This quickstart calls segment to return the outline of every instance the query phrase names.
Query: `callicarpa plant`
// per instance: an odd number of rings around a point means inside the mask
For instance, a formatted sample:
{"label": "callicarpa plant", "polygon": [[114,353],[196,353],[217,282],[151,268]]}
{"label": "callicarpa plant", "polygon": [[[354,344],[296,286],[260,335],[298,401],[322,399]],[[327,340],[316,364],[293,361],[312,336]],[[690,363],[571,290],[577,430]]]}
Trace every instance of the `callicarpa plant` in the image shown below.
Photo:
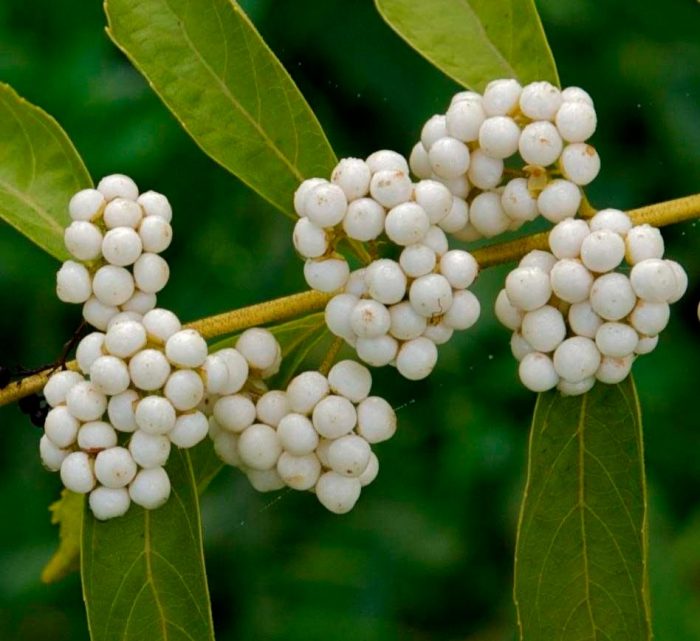
{"label": "callicarpa plant", "polygon": [[[613,202],[591,203],[585,190],[606,167],[595,146],[600,114],[585,87],[562,86],[532,0],[464,4],[455,0],[376,0],[377,11],[406,42],[465,89],[437,100],[442,106],[401,149],[357,149],[357,157],[337,158],[304,96],[235,1],[107,0],[108,37],[122,50],[201,150],[291,219],[264,223],[289,226],[288,254],[310,289],[187,322],[161,301],[171,275],[167,255],[181,216],[193,215],[137,177],[115,172],[93,181],[74,146],[55,120],[4,84],[0,88],[0,216],[59,262],[54,287],[58,300],[80,309],[80,325],[51,365],[29,372],[4,366],[0,404],[18,402],[30,421],[43,429],[36,441],[37,456],[64,488],[52,509],[60,530],[60,546],[43,573],[50,582],[79,564],[90,636],[94,641],[215,638],[204,560],[199,498],[225,464],[239,469],[257,492],[299,491],[336,516],[363,509],[362,494],[382,494],[382,455],[401,426],[401,415],[382,387],[395,376],[424,385],[457,332],[470,333],[487,307],[507,330],[521,385],[538,394],[530,434],[527,475],[518,521],[513,574],[518,635],[523,641],[588,640],[639,641],[652,638],[648,570],[648,518],[640,408],[632,376],[636,360],[656,349],[672,310],[688,289],[688,276],[659,231],[662,226],[700,217],[700,194],[624,211]],[[512,263],[495,301],[471,291],[483,269]],[[266,268],[264,254],[249,277]],[[502,28],[506,16],[518,33]]]}

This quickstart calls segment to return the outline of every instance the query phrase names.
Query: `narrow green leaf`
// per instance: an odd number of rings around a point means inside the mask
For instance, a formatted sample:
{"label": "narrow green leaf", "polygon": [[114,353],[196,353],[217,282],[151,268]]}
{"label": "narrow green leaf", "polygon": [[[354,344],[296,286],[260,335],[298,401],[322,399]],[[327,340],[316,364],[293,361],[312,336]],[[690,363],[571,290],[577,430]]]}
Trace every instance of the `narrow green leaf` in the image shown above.
{"label": "narrow green leaf", "polygon": [[558,85],[559,81],[555,63],[533,0],[375,0],[378,11],[394,31],[435,66],[459,83],[474,90],[481,91],[490,80],[501,78],[516,78],[522,83],[545,79]]}
{"label": "narrow green leaf", "polygon": [[51,517],[51,524],[59,524],[59,544],[57,549],[42,571],[41,580],[45,583],[51,583],[59,581],[67,575],[79,568],[81,533],[84,505],[84,495],[78,494],[63,488],[60,498],[50,505]]}
{"label": "narrow green leaf", "polygon": [[105,4],[110,38],[122,49],[203,151],[285,213],[292,213],[292,195],[301,180],[313,176],[328,176],[335,163],[335,156],[318,121],[297,87],[237,3],[231,0],[108,0]]}
{"label": "narrow green leaf", "polygon": [[171,496],[165,505],[155,511],[147,511],[133,505],[124,517],[104,522],[97,521],[86,509],[83,527],[81,562],[83,590],[92,641],[213,641],[214,637],[202,547],[201,522],[197,492],[191,463],[187,451],[173,449],[167,468],[172,486]]}
{"label": "narrow green leaf", "polygon": [[651,639],[647,566],[647,508],[640,409],[633,381],[629,378],[617,386],[598,384],[586,395],[565,398],[556,391],[541,395],[538,400],[531,430],[527,481],[519,523],[515,567],[515,596],[522,641],[529,641],[642,641]]}
{"label": "narrow green leaf", "polygon": [[76,191],[91,186],[91,179],[79,155],[66,134],[54,119],[42,110],[23,99],[8,85],[0,83],[0,217],[54,257],[62,260],[69,257],[63,245],[64,228],[69,224],[68,206],[69,200]]}

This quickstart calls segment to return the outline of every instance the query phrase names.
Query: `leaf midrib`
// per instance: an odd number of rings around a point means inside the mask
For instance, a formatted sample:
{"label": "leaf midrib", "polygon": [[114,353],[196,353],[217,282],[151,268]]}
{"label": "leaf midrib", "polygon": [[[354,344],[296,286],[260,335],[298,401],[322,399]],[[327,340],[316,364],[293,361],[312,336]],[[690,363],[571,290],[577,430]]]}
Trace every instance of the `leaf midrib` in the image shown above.
{"label": "leaf midrib", "polygon": [[585,498],[585,425],[585,417],[588,395],[584,394],[580,405],[577,431],[579,446],[578,459],[579,457],[578,492],[578,509],[580,517],[582,548],[583,568],[585,584],[585,594],[584,598],[593,634],[597,637],[596,632],[597,628],[594,617],[590,594],[590,580],[588,550],[588,539],[586,531],[585,514],[586,503]]}
{"label": "leaf midrib", "polygon": [[[495,54],[497,58],[501,60],[506,68],[513,78],[518,77],[510,62],[501,52],[496,45],[488,35],[483,25],[483,23],[469,1],[470,0],[462,0],[467,9],[470,13],[478,27],[478,29],[484,40],[488,46]],[[511,16],[511,20],[509,24],[512,31],[512,13]],[[512,39],[509,39],[510,45],[512,48]]]}

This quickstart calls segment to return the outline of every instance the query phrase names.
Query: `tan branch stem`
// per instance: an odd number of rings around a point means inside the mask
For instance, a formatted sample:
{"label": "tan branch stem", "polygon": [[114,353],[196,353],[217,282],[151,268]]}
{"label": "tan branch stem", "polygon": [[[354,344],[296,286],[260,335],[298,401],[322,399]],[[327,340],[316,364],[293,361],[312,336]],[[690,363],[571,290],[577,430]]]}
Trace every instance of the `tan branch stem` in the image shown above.
{"label": "tan branch stem", "polygon": [[195,329],[206,339],[233,333],[249,328],[272,322],[277,322],[290,319],[305,313],[318,311],[324,308],[332,295],[310,290],[304,292],[284,297],[191,322],[185,327]]}
{"label": "tan branch stem", "polygon": [[[627,211],[634,224],[648,224],[660,227],[693,219],[700,218],[700,194],[689,196]],[[516,261],[520,259],[532,250],[548,250],[548,232],[527,235],[509,242],[495,244],[474,250],[472,253],[482,269],[499,264]]]}
{"label": "tan branch stem", "polygon": [[[188,323],[184,327],[196,329],[207,339],[240,331],[252,327],[275,321],[283,321],[310,312],[317,311],[323,308],[331,296],[311,290],[209,317]],[[21,398],[41,391],[55,368],[49,368],[43,371],[10,384],[0,391],[0,406],[14,402]],[[77,369],[76,360],[66,364],[69,369]]]}
{"label": "tan branch stem", "polygon": [[[191,322],[186,327],[196,329],[207,339],[239,331],[266,323],[283,321],[307,313],[321,310],[333,295],[312,291],[307,291]],[[700,193],[690,196],[627,211],[635,224],[649,224],[659,227],[693,219],[700,218]],[[531,251],[537,249],[548,249],[548,231],[476,249],[473,254],[482,269],[495,265],[518,260]],[[42,389],[53,369],[49,369],[12,383],[0,391],[0,406],[10,403],[37,392]],[[76,361],[67,362],[67,368],[77,369]],[[586,204],[586,215],[592,215],[593,209]]]}

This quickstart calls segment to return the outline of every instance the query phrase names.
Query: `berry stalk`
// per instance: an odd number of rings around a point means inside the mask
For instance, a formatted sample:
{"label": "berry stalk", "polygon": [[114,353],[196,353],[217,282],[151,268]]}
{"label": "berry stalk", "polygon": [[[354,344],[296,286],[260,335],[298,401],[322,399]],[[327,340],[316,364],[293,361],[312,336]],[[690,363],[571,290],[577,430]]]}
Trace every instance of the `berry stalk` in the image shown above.
{"label": "berry stalk", "polygon": [[[646,224],[659,227],[695,219],[700,217],[700,193],[689,196],[630,210],[627,212],[635,225]],[[520,259],[532,250],[548,250],[548,239],[549,231],[528,235],[508,242],[495,244],[474,250],[472,254],[482,269],[504,263],[516,261]]]}

